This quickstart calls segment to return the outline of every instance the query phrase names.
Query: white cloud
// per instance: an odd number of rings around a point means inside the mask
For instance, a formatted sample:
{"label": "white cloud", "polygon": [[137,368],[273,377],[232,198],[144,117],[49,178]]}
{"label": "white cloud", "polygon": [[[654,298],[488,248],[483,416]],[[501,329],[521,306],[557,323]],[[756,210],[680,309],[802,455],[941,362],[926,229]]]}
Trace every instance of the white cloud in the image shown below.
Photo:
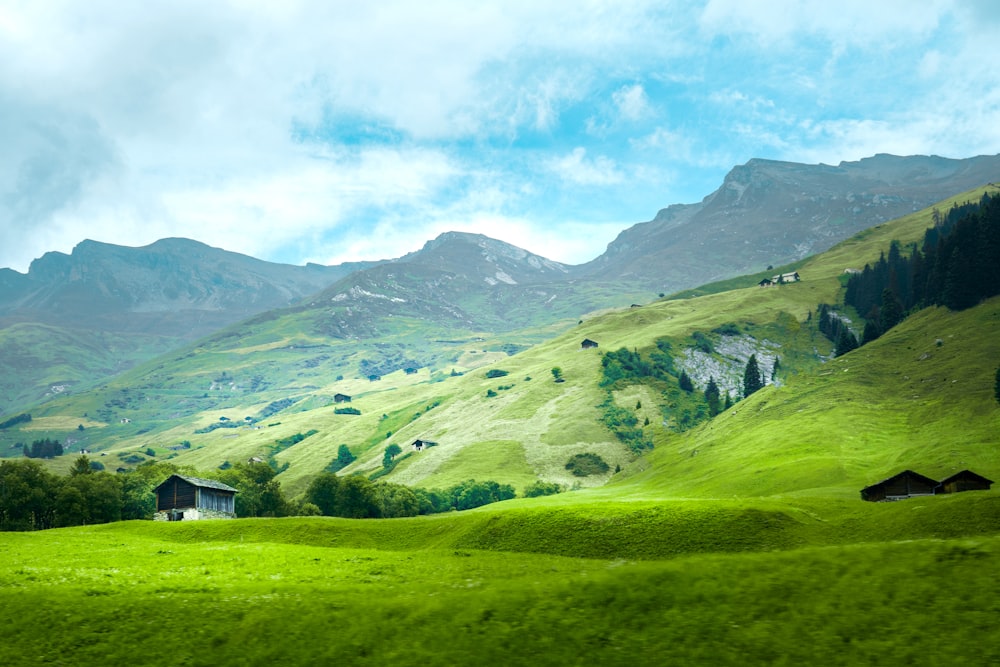
{"label": "white cloud", "polygon": [[615,92],[612,97],[621,117],[626,120],[631,121],[639,120],[646,116],[650,113],[649,102],[648,98],[642,86],[638,84],[634,84],[629,86],[624,86]]}
{"label": "white cloud", "polygon": [[402,0],[350,4],[303,0],[281,3],[132,3],[122,0],[54,1],[0,5],[0,265],[21,269],[46,250],[68,251],[84,237],[140,246],[164,236],[186,236],[268,259],[296,262],[328,256],[372,257],[358,238],[371,232],[410,251],[439,230],[495,222],[527,239],[534,224],[557,230],[559,221],[647,219],[666,203],[698,200],[720,182],[727,168],[757,156],[803,161],[853,159],[878,152],[936,152],[955,156],[1000,151],[1000,71],[991,66],[1000,56],[990,3],[903,3],[709,0],[703,7],[684,2],[435,2],[418,5]]}
{"label": "white cloud", "polygon": [[582,147],[577,147],[567,155],[549,160],[546,164],[548,169],[559,176],[562,180],[581,185],[611,185],[620,183],[624,180],[625,176],[617,167],[614,161],[604,156],[588,159],[586,155],[587,151]]}

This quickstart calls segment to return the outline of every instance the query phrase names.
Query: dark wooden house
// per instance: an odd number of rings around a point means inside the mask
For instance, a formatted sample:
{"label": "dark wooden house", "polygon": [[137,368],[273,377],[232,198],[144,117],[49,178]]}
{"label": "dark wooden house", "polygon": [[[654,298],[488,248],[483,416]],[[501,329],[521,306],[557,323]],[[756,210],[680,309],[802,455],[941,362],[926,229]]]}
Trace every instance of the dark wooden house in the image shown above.
{"label": "dark wooden house", "polygon": [[581,344],[581,348],[583,349],[598,348],[598,343],[588,338],[583,340]]}
{"label": "dark wooden house", "polygon": [[915,496],[933,495],[938,485],[937,481],[910,470],[906,470],[882,481],[864,488],[860,491],[862,500],[874,502],[899,500]]}
{"label": "dark wooden house", "polygon": [[429,441],[421,439],[418,439],[411,443],[411,447],[416,451],[421,451],[425,448],[435,446],[438,444],[432,441]]}
{"label": "dark wooden house", "polygon": [[351,396],[342,393],[338,393],[334,395],[334,403],[347,403],[351,402],[352,398]]}
{"label": "dark wooden house", "polygon": [[173,474],[153,490],[156,494],[157,508],[156,519],[171,521],[216,518],[235,518],[235,495],[238,490],[218,481]]}
{"label": "dark wooden house", "polygon": [[941,494],[947,494],[977,490],[989,490],[993,481],[969,470],[963,470],[948,477],[940,482],[936,489],[936,493]]}

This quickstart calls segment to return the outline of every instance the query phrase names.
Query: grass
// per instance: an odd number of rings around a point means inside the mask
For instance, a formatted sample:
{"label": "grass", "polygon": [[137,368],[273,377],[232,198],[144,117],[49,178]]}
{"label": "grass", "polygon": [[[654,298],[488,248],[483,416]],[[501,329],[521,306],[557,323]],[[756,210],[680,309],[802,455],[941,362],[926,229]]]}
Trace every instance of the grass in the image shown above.
{"label": "grass", "polygon": [[507,509],[403,520],[272,519],[172,524],[137,522],[27,534],[0,534],[0,621],[13,630],[0,647],[0,660],[9,665],[66,664],[206,665],[321,664],[337,661],[353,664],[448,665],[492,660],[506,664],[687,664],[877,664],[897,658],[914,665],[936,664],[943,642],[954,659],[982,665],[1000,659],[1000,644],[992,640],[999,587],[993,574],[1000,565],[1000,502],[992,492],[881,505],[814,501],[800,508],[768,501],[600,502],[601,491],[559,495],[550,501],[515,501]]}
{"label": "grass", "polygon": [[[1000,355],[1000,298],[960,313],[935,308],[916,313],[877,341],[834,360],[822,361],[832,346],[817,334],[809,316],[818,303],[837,301],[843,269],[874,261],[891,240],[917,240],[931,220],[927,210],[866,232],[796,266],[803,282],[776,288],[703,289],[703,295],[602,313],[511,357],[499,356],[490,342],[466,342],[453,350],[460,375],[392,373],[379,382],[325,378],[322,363],[278,389],[213,396],[193,418],[166,422],[143,434],[141,423],[82,432],[122,432],[110,454],[192,441],[174,460],[204,468],[255,454],[296,433],[318,432],[278,454],[285,491],[293,496],[348,443],[358,458],[344,473],[378,471],[385,446],[426,438],[439,444],[407,457],[386,479],[421,486],[446,486],[472,477],[524,485],[535,478],[593,487],[536,499],[518,499],[467,512],[384,521],[301,518],[167,524],[136,522],[26,534],[0,534],[0,623],[13,630],[0,648],[2,664],[358,664],[769,664],[936,664],[943,658],[977,665],[1000,662],[1000,639],[995,628],[1000,588],[1000,496],[995,490],[875,504],[859,501],[859,489],[909,467],[937,479],[966,467],[1000,481],[1000,412],[992,391]],[[677,341],[732,323],[747,334],[781,343],[782,380],[683,434],[664,429],[655,418],[664,397],[650,385],[628,385],[613,392],[618,405],[649,419],[655,449],[634,461],[600,422],[600,351],[651,348],[659,337]],[[194,428],[300,393],[312,396],[269,418],[274,427],[223,429],[195,436]],[[279,352],[273,363],[300,363],[281,337],[261,326],[240,352],[215,352],[231,372],[252,355]],[[79,422],[83,400],[36,417],[33,440]],[[576,479],[564,468],[571,455],[588,452],[623,471]],[[198,369],[198,356],[144,369],[152,375],[207,379],[222,368]],[[321,401],[339,390],[352,395],[360,416],[337,415]],[[146,386],[115,394],[122,404],[141,406]],[[485,378],[490,366],[510,371],[506,378]],[[330,343],[322,355],[355,354]],[[600,342],[599,350],[580,350],[584,337]],[[552,382],[553,366],[561,367],[566,383]],[[487,399],[498,383],[514,385]]]}

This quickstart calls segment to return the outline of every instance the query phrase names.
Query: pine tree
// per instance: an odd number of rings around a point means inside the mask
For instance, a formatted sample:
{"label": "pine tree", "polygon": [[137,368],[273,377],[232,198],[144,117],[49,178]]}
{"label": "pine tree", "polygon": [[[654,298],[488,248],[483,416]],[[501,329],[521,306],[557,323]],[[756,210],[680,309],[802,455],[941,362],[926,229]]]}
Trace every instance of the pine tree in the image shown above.
{"label": "pine tree", "polygon": [[714,379],[710,377],[708,384],[704,392],[709,411],[709,416],[712,417],[716,416],[721,410],[721,399],[719,389]]}
{"label": "pine tree", "polygon": [[693,383],[688,375],[682,369],[681,375],[679,379],[679,385],[681,389],[687,392],[692,392],[694,389]]}
{"label": "pine tree", "polygon": [[859,346],[856,338],[850,330],[845,327],[841,330],[837,343],[835,355],[839,357],[855,349]]}
{"label": "pine tree", "polygon": [[745,369],[743,382],[744,394],[744,398],[748,397],[760,389],[763,388],[764,384],[755,354],[752,354],[748,361]]}
{"label": "pine tree", "polygon": [[1000,368],[999,366],[996,372],[995,385],[995,397],[998,403],[1000,403]]}
{"label": "pine tree", "polygon": [[880,328],[882,332],[887,331],[904,319],[903,305],[891,289],[887,287],[882,290],[882,303],[880,311]]}

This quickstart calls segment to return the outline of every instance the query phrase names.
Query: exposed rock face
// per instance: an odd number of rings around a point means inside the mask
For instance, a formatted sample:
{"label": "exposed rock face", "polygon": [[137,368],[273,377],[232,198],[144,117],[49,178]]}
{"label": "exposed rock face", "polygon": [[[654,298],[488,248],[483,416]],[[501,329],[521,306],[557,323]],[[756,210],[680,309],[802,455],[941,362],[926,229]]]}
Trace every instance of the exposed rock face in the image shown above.
{"label": "exposed rock face", "polygon": [[765,339],[759,340],[744,334],[736,336],[722,336],[714,345],[716,355],[711,355],[695,348],[687,348],[680,352],[676,360],[677,365],[686,372],[699,392],[704,390],[710,379],[714,379],[722,395],[728,393],[734,400],[743,393],[743,377],[748,360],[752,355],[756,355],[759,368],[766,384],[775,384],[774,373],[775,359],[779,357],[781,345]]}

